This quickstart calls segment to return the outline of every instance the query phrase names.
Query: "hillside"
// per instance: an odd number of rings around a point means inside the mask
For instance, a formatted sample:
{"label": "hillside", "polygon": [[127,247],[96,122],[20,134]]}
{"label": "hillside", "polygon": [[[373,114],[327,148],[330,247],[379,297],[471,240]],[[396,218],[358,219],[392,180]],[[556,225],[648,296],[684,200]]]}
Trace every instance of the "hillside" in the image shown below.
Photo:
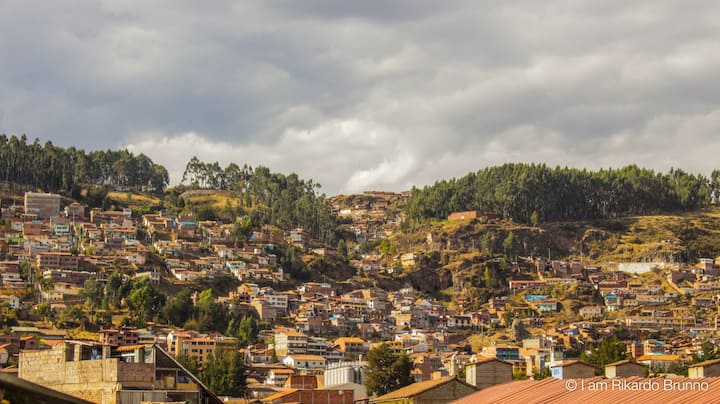
{"label": "hillside", "polygon": [[[528,277],[534,272],[532,258],[542,256],[560,260],[580,259],[587,265],[595,265],[614,270],[620,262],[682,262],[693,263],[700,257],[715,257],[720,255],[720,208],[711,208],[677,214],[638,216],[618,219],[545,223],[537,226],[524,225],[507,220],[483,218],[464,221],[437,221],[417,226],[410,231],[393,235],[390,240],[398,254],[414,252],[419,255],[415,269],[405,269],[403,273],[407,280],[420,289],[432,293],[443,291],[456,302],[486,301],[490,296],[505,293],[508,279]],[[511,232],[512,244],[506,243]]]}

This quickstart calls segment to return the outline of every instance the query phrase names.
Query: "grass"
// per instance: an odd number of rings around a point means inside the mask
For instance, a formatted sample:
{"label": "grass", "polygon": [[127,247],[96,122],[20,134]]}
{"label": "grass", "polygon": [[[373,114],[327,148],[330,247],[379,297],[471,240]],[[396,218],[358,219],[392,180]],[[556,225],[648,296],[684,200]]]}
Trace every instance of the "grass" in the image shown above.
{"label": "grass", "polygon": [[202,206],[208,206],[219,211],[228,205],[228,202],[234,206],[241,205],[241,200],[232,196],[229,191],[192,190],[185,192],[182,196],[185,200],[187,204]]}
{"label": "grass", "polygon": [[141,194],[130,192],[117,192],[113,191],[108,193],[108,197],[114,204],[133,207],[134,206],[156,206],[160,204],[161,200],[157,197],[145,194]]}

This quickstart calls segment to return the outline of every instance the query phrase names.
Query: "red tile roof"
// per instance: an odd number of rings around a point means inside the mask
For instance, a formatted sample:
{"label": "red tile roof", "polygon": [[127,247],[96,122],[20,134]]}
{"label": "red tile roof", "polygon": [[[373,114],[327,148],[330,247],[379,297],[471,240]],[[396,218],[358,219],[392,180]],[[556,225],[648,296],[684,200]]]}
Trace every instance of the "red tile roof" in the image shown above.
{"label": "red tile roof", "polygon": [[[573,379],[561,380],[552,378],[511,382],[487,388],[453,402],[453,404],[500,403],[521,403],[525,404],[540,403],[581,403],[585,404],[602,403],[657,403],[670,404],[693,403],[716,403],[720,401],[720,378],[705,378],[693,379],[681,377],[664,379],[658,378],[649,379],[637,377],[609,379],[597,377],[589,379]],[[650,390],[641,386],[650,386]],[[600,387],[595,390],[590,386]]]}

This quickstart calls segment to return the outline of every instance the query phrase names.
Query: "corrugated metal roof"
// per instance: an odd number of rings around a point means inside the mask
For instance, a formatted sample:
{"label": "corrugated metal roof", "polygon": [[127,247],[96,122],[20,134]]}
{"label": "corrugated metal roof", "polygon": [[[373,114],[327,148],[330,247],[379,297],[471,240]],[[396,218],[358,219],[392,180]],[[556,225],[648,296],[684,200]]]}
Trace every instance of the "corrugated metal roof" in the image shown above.
{"label": "corrugated metal roof", "polygon": [[668,379],[656,378],[650,379],[638,377],[609,379],[600,377],[588,379],[573,379],[561,380],[552,378],[511,382],[487,388],[453,402],[453,404],[497,403],[569,403],[580,402],[584,404],[603,403],[657,403],[670,404],[693,403],[720,403],[720,378],[708,378],[692,379],[683,377]]}
{"label": "corrugated metal roof", "polygon": [[454,381],[465,384],[466,383],[453,376],[448,376],[438,379],[414,383],[376,398],[372,401],[374,403],[412,397],[447,383]]}
{"label": "corrugated metal roof", "polygon": [[709,360],[697,363],[689,366],[690,367],[702,367],[712,365],[719,363],[720,363],[720,359],[716,359],[712,360]]}
{"label": "corrugated metal roof", "polygon": [[290,395],[295,393],[300,390],[298,389],[288,389],[288,390],[280,392],[270,396],[263,399],[264,402],[271,402],[282,398]]}

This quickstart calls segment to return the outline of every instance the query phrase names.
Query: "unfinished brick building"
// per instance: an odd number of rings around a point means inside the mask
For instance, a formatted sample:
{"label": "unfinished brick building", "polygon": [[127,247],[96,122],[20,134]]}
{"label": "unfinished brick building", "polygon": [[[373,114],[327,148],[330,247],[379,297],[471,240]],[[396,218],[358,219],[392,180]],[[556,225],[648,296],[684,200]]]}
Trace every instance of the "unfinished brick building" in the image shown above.
{"label": "unfinished brick building", "polygon": [[21,352],[19,362],[19,378],[97,403],[108,404],[139,404],[143,402],[184,402],[196,404],[221,404],[222,402],[195,377],[181,366],[166,352],[156,345],[134,345],[115,347],[87,341],[65,341],[65,343],[46,350]]}

